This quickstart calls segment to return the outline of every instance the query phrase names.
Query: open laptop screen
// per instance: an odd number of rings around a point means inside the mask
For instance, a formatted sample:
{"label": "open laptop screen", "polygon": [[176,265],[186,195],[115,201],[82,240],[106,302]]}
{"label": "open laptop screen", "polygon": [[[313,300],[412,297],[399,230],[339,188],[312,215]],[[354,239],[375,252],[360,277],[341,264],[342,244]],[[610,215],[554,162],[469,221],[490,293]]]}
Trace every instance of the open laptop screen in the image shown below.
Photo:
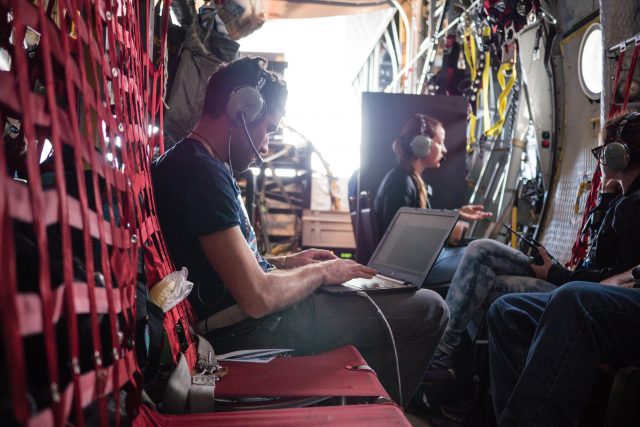
{"label": "open laptop screen", "polygon": [[420,285],[429,272],[446,240],[457,220],[458,214],[454,211],[433,210],[402,208],[396,215],[368,264],[381,274]]}

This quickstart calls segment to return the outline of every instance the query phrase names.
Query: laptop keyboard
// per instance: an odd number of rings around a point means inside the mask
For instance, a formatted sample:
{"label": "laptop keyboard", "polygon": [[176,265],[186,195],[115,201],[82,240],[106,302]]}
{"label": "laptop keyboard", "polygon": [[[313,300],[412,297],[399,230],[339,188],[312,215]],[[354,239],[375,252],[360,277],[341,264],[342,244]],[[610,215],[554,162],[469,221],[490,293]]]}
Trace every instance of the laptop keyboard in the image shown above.
{"label": "laptop keyboard", "polygon": [[359,278],[355,278],[343,284],[356,289],[365,290],[385,288],[399,288],[407,286],[402,283],[395,281],[389,280],[379,276],[375,276],[370,279]]}

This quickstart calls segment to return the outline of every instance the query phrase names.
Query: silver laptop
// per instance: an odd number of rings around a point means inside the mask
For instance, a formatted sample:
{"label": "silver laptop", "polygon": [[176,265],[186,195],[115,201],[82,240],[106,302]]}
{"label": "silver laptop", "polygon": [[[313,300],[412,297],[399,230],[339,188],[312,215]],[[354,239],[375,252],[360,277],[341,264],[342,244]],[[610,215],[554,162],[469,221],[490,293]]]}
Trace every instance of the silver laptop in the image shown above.
{"label": "silver laptop", "polygon": [[378,245],[367,266],[377,269],[378,274],[370,279],[353,279],[341,285],[327,286],[320,286],[319,290],[334,294],[353,294],[359,291],[370,293],[385,292],[414,291],[421,287],[438,257],[446,240],[457,222],[459,215],[457,211],[445,210],[411,208],[403,207],[398,211]]}

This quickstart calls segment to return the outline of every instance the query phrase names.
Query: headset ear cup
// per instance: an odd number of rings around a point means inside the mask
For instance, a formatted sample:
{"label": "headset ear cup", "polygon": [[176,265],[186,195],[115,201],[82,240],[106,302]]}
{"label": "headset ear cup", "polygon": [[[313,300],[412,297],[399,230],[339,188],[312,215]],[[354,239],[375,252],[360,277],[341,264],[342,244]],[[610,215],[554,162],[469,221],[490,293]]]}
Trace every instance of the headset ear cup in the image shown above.
{"label": "headset ear cup", "polygon": [[425,135],[419,134],[414,137],[410,143],[412,154],[416,157],[420,158],[428,156],[430,154],[432,143],[432,139]]}
{"label": "headset ear cup", "polygon": [[607,167],[613,171],[620,172],[624,171],[628,167],[630,159],[630,152],[626,144],[619,142],[612,142],[607,144],[603,150],[603,162]]}
{"label": "headset ear cup", "polygon": [[234,124],[240,124],[239,114],[243,111],[246,123],[251,123],[255,121],[261,116],[264,109],[264,100],[261,94],[257,88],[250,86],[242,86],[235,89],[230,95],[227,107],[227,115]]}

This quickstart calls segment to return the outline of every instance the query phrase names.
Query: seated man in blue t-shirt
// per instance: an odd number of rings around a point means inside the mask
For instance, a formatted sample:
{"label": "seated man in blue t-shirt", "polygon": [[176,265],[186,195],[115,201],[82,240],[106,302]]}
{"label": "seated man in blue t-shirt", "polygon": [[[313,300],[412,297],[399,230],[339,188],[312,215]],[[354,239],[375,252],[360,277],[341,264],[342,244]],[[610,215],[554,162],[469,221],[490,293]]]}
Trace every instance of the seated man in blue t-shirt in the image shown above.
{"label": "seated man in blue t-shirt", "polygon": [[154,163],[152,170],[158,214],[168,247],[176,266],[187,266],[195,286],[189,298],[199,318],[199,328],[212,342],[217,352],[224,352],[245,348],[278,347],[294,348],[298,354],[316,353],[349,344],[357,347],[377,374],[384,387],[398,403],[406,403],[416,388],[446,325],[448,312],[443,300],[432,291],[422,290],[415,293],[392,294],[372,297],[384,313],[393,331],[399,360],[400,378],[396,377],[394,350],[384,324],[366,299],[333,296],[314,292],[319,286],[338,284],[357,277],[371,277],[376,271],[352,261],[338,259],[328,251],[310,250],[287,256],[265,259],[257,251],[254,232],[247,218],[233,174],[245,170],[268,149],[268,135],[277,129],[284,111],[287,92],[284,82],[276,75],[265,69],[266,61],[260,58],[244,58],[223,66],[209,79],[202,116],[191,135],[173,147]]}

